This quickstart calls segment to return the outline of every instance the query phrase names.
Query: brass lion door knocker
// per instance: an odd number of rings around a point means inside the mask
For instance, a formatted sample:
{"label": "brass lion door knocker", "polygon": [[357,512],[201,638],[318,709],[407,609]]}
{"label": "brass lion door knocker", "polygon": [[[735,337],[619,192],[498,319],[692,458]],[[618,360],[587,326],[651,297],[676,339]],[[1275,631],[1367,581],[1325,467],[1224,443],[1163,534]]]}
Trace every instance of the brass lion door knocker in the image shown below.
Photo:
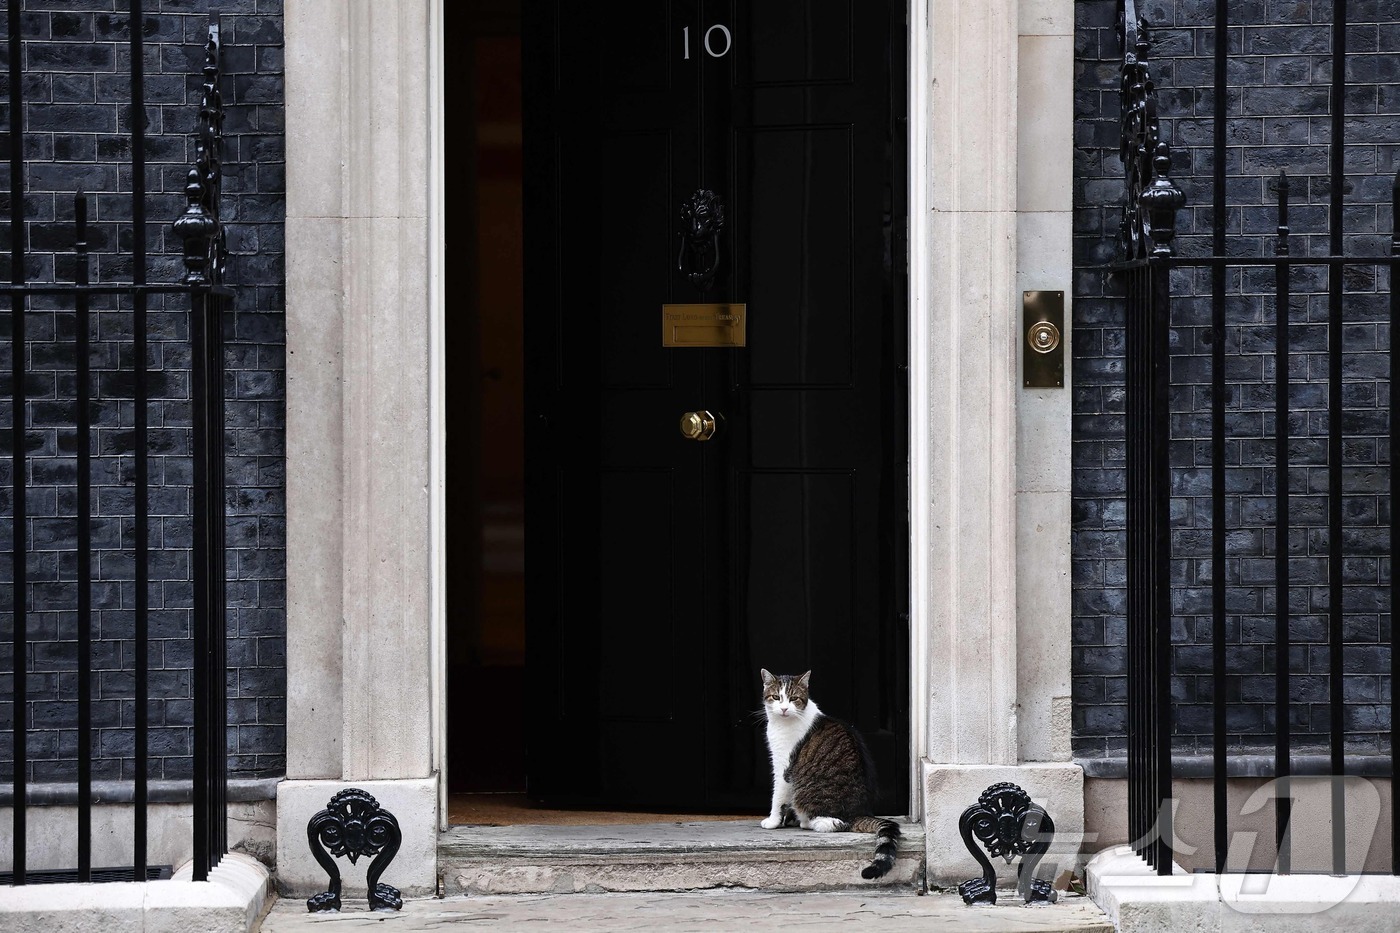
{"label": "brass lion door knocker", "polygon": [[681,212],[682,228],[680,232],[681,243],[677,268],[686,274],[689,281],[704,291],[711,286],[720,264],[719,237],[724,225],[724,205],[719,196],[709,189],[699,189],[683,204]]}

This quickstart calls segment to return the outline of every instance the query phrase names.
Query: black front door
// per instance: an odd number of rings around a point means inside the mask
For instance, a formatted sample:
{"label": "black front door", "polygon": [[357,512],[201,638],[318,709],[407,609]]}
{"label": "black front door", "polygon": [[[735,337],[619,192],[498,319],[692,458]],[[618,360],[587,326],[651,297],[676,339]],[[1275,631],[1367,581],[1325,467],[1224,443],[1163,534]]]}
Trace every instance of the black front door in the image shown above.
{"label": "black front door", "polygon": [[[881,811],[902,812],[907,800],[907,521],[904,260],[903,4],[841,0],[640,0],[599,4],[541,0],[525,3],[525,32],[528,684],[533,707],[527,778],[532,795],[626,807],[761,808],[769,782],[759,711],[759,669],[813,674],[813,696],[827,712],[857,724],[869,738],[881,777]],[[744,303],[746,347],[662,346],[663,303]],[[710,265],[712,254],[682,257],[681,206],[702,188],[719,196],[725,215],[713,280],[696,283],[688,273]],[[715,413],[715,436],[703,442],[685,437],[679,424],[687,411]]]}

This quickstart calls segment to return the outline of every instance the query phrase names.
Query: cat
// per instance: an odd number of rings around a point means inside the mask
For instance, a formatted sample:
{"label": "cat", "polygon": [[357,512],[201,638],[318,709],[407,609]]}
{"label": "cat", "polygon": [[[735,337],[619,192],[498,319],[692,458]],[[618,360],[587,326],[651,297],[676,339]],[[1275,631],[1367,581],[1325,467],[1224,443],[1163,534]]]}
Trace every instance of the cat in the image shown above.
{"label": "cat", "polygon": [[870,803],[874,792],[874,767],[867,746],[855,728],[823,714],[809,695],[810,670],[799,677],[789,675],[775,676],[765,669],[761,670],[767,725],[767,738],[773,770],[773,790],[770,814],[759,823],[766,830],[796,823],[802,827],[820,832],[875,832],[878,840],[873,861],[862,872],[862,877],[875,880],[893,868],[901,829],[895,821],[872,816]]}

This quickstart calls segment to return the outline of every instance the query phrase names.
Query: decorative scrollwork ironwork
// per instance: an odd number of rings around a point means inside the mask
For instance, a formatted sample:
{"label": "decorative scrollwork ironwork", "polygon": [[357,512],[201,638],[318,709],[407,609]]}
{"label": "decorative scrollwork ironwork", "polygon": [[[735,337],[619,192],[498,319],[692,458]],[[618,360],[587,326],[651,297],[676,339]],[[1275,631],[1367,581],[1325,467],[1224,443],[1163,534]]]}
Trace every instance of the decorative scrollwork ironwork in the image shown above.
{"label": "decorative scrollwork ironwork", "polygon": [[307,905],[310,912],[339,910],[341,906],[341,876],[334,859],[346,855],[354,865],[361,856],[373,857],[367,871],[368,902],[371,909],[399,910],[403,905],[399,890],[378,880],[400,848],[402,835],[395,816],[381,807],[373,796],[361,789],[347,788],[336,793],[325,808],[312,817],[307,826],[308,840],[313,856],[329,876],[329,889],[308,899]]}
{"label": "decorative scrollwork ironwork", "polygon": [[205,52],[202,93],[196,133],[196,159],[188,174],[185,189],[187,208],[173,223],[175,233],[183,242],[185,272],[182,282],[195,285],[222,285],[227,252],[227,241],[220,214],[224,112],[220,86],[222,49],[219,24],[217,18],[210,24]]}
{"label": "decorative scrollwork ironwork", "polygon": [[[1056,902],[1057,895],[1049,881],[1035,878],[1034,873],[1041,856],[1049,849],[1054,833],[1053,821],[1042,807],[1033,803],[1028,794],[1015,784],[999,783],[987,788],[980,796],[977,804],[965,810],[959,821],[959,829],[964,843],[983,870],[983,876],[959,884],[958,889],[966,904],[996,904],[996,873],[989,856],[1003,858],[1008,864],[1017,857],[1023,858],[1018,873],[1018,890],[1026,904],[1048,904]],[[988,850],[985,855],[978,846],[978,841]]]}
{"label": "decorative scrollwork ironwork", "polygon": [[720,196],[707,189],[699,189],[681,207],[682,228],[680,232],[681,244],[677,268],[686,273],[689,281],[704,290],[711,286],[720,264],[719,238],[725,224],[725,209]]}
{"label": "decorative scrollwork ironwork", "polygon": [[1123,59],[1121,74],[1121,123],[1120,156],[1125,172],[1126,193],[1120,228],[1120,251],[1123,262],[1170,255],[1175,234],[1175,214],[1184,203],[1184,195],[1170,178],[1170,149],[1161,136],[1156,90],[1149,69],[1148,56],[1151,46],[1145,25],[1137,13],[1137,0],[1120,0],[1118,30]]}

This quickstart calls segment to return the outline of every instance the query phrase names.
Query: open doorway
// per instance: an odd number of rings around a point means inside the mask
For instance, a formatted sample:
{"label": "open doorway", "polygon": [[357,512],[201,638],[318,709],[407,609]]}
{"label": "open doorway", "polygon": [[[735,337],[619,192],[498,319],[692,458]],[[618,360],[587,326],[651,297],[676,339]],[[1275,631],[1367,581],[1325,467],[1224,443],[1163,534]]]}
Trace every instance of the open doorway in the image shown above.
{"label": "open doorway", "polygon": [[[445,322],[448,359],[461,362],[447,371],[449,433],[452,439],[448,488],[449,762],[449,823],[478,825],[619,823],[652,821],[658,814],[553,808],[527,796],[525,742],[531,730],[527,721],[525,532],[524,171],[520,0],[473,0],[446,8],[448,34],[454,38],[451,68],[466,77],[458,103],[468,114],[466,151],[455,154],[453,210],[462,218],[465,274]],[[685,814],[685,819],[714,819],[713,815]]]}
{"label": "open doorway", "polygon": [[[453,154],[448,228],[464,231],[459,283],[447,306],[449,821],[456,823],[596,822],[612,811],[756,813],[766,807],[770,776],[758,708],[759,669],[814,674],[814,697],[866,734],[878,767],[880,812],[899,813],[908,800],[907,423],[901,373],[906,360],[903,5],[783,0],[724,5],[658,0],[599,7],[542,0],[475,0],[448,8],[450,98],[466,108],[467,151]],[[697,203],[721,213],[723,229],[701,243],[680,222]],[[668,313],[712,315],[679,337],[662,326]],[[710,420],[703,437],[685,427]]]}
{"label": "open doorway", "polygon": [[447,497],[447,566],[449,720],[454,726],[448,746],[450,793],[524,794],[525,788],[525,737],[524,418],[521,41],[519,0],[475,0],[464,4],[449,4],[445,11],[457,112],[469,117],[453,124],[470,142],[453,155],[451,209],[462,221],[451,229],[465,245],[453,261],[462,263],[461,289],[454,292],[446,317],[448,408],[450,446]]}

